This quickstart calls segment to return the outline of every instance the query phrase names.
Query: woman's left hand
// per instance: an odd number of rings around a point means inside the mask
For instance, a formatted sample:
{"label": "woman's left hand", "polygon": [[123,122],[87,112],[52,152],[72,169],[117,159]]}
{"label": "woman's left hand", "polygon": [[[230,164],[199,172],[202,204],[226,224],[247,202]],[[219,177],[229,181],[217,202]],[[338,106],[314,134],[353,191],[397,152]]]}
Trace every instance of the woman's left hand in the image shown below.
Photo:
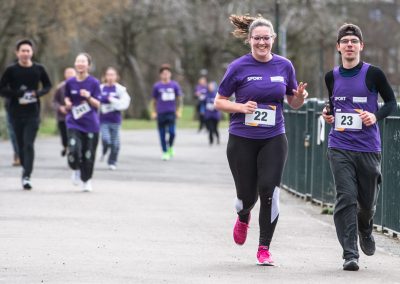
{"label": "woman's left hand", "polygon": [[307,85],[307,83],[300,82],[300,83],[295,91],[295,89],[293,89],[293,93],[295,97],[299,98],[304,100],[305,99],[308,97],[308,93],[306,89]]}

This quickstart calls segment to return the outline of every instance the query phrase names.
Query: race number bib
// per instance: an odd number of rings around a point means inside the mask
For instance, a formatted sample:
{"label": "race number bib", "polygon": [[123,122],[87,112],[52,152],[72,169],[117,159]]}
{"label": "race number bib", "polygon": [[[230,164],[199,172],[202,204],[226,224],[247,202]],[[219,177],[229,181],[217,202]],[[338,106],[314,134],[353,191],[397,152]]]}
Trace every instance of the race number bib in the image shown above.
{"label": "race number bib", "polygon": [[357,109],[352,112],[351,111],[347,112],[341,112],[340,110],[336,110],[335,113],[335,130],[338,131],[358,131],[362,130],[362,121],[360,117],[359,118],[359,114],[362,110]]}
{"label": "race number bib", "polygon": [[114,107],[110,104],[101,104],[101,113],[104,114],[105,114],[115,111]]}
{"label": "race number bib", "polygon": [[91,109],[88,103],[86,102],[83,103],[77,106],[74,106],[72,109],[73,118],[76,120],[80,119],[82,116],[89,112],[90,112]]}
{"label": "race number bib", "polygon": [[175,99],[175,93],[173,92],[162,92],[161,97],[162,101],[174,101]]}
{"label": "race number bib", "polygon": [[209,103],[206,104],[206,109],[209,111],[214,111],[215,109],[214,103],[209,102]]}
{"label": "race number bib", "polygon": [[258,108],[251,114],[246,114],[245,117],[245,125],[252,126],[267,127],[271,127],[275,126],[276,122],[276,106],[267,106],[264,108]]}
{"label": "race number bib", "polygon": [[23,96],[20,98],[19,99],[19,104],[25,105],[26,104],[36,103],[37,102],[37,98],[35,96],[34,97],[32,92],[25,92]]}

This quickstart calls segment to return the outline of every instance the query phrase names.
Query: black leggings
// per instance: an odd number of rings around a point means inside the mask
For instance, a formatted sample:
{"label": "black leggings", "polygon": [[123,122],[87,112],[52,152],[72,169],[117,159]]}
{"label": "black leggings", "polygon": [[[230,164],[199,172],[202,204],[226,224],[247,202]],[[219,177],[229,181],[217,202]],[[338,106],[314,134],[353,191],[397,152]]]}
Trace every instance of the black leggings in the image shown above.
{"label": "black leggings", "polygon": [[34,144],[39,127],[39,117],[29,117],[23,118],[13,117],[12,120],[13,127],[18,145],[19,153],[20,160],[23,168],[23,172],[22,176],[24,177],[30,178],[33,169],[35,152],[34,154]]}
{"label": "black leggings", "polygon": [[260,196],[260,203],[259,222],[260,232],[259,245],[270,246],[279,215],[279,188],[285,163],[286,162],[288,145],[286,135],[282,134],[268,139],[250,139],[230,134],[227,149],[227,154],[229,165],[234,179],[237,195],[236,208],[241,222],[248,222],[250,212]]}
{"label": "black leggings", "polygon": [[68,157],[68,163],[71,169],[76,170],[80,170],[81,174],[81,180],[85,182],[92,178],[94,166],[95,158],[96,151],[98,143],[99,135],[98,133],[85,133],[75,129],[68,129],[69,148]]}
{"label": "black leggings", "polygon": [[219,135],[218,126],[219,121],[216,119],[210,118],[212,119],[207,119],[205,122],[208,130],[209,132],[209,143],[212,144],[213,144],[214,140],[214,134],[217,140],[218,145],[220,141]]}
{"label": "black leggings", "polygon": [[58,121],[58,128],[61,139],[62,146],[65,148],[67,148],[68,144],[67,130],[65,121]]}

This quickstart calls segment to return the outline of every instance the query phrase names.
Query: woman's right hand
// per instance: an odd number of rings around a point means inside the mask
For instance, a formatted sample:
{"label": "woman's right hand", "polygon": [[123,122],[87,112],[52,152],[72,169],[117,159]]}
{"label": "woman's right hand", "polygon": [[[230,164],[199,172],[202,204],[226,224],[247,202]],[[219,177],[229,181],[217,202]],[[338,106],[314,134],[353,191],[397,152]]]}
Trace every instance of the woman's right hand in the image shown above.
{"label": "woman's right hand", "polygon": [[249,101],[245,103],[240,105],[240,112],[246,114],[250,114],[254,113],[254,112],[257,108],[257,103],[253,101]]}

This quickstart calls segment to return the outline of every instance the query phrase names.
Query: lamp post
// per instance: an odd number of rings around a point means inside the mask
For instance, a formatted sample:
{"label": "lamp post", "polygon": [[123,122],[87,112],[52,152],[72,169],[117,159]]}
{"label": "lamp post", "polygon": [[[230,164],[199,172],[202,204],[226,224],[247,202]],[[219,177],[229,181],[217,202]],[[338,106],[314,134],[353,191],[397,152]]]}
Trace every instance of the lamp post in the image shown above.
{"label": "lamp post", "polygon": [[275,27],[278,38],[277,42],[276,40],[275,43],[275,53],[280,54],[279,40],[280,32],[279,34],[280,28],[280,9],[279,11],[280,5],[280,0],[275,0]]}

